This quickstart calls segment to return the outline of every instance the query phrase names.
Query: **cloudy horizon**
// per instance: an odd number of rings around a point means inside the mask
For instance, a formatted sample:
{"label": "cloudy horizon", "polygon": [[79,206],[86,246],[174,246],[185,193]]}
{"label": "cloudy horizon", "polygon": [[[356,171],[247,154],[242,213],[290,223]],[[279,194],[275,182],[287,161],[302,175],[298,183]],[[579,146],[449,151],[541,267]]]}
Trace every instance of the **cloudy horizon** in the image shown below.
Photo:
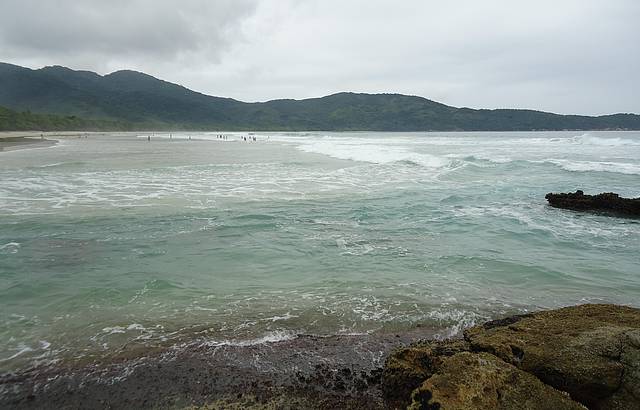
{"label": "cloudy horizon", "polygon": [[0,61],[35,68],[54,64],[104,74],[123,69],[138,70],[202,93],[248,101],[318,97],[342,91],[419,95],[451,106],[479,108],[525,108],[569,114],[599,115],[621,112],[640,113],[640,54],[636,40],[640,37],[640,2],[632,0],[497,1],[478,2],[469,0],[447,3],[413,0],[395,4],[389,1],[197,0],[179,2],[142,0],[126,1],[63,1],[6,0],[0,18]]}

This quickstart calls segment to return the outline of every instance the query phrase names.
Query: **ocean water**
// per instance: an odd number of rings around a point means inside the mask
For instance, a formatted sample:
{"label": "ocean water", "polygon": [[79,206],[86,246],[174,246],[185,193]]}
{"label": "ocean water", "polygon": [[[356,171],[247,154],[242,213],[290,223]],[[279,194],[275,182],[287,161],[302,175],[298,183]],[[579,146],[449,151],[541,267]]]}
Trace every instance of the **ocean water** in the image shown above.
{"label": "ocean water", "polygon": [[222,142],[212,133],[152,136],[128,134],[62,139],[57,146],[0,153],[0,373],[69,360],[91,360],[138,349],[173,346],[200,341],[207,344],[249,344],[292,338],[299,334],[325,335],[407,331],[417,326],[430,327],[444,338],[478,322],[507,314],[587,302],[609,302],[640,306],[640,221],[579,213],[547,207],[544,194],[581,189],[590,194],[609,190],[630,197],[640,197],[640,132],[430,133],[313,133],[255,133],[257,142],[241,142],[239,133]]}

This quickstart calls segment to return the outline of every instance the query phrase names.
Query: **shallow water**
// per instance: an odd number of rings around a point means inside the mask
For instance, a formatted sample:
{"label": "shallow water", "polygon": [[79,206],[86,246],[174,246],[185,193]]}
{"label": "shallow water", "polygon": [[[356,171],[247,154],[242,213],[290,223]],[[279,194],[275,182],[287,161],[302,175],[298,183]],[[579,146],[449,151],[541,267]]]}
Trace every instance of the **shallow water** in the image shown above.
{"label": "shallow water", "polygon": [[145,136],[119,135],[62,140],[58,146],[0,153],[0,371],[8,371],[67,358],[103,356],[138,346],[168,345],[201,339],[206,344],[246,344],[290,338],[300,333],[321,335],[403,331],[421,324],[447,336],[480,321],[505,314],[587,302],[611,302],[640,306],[640,222],[554,209],[545,205],[544,195],[551,191],[617,192],[624,196],[640,197],[640,132],[540,132],[536,133],[322,133],[256,134],[257,143],[240,142],[238,133],[221,142],[212,134],[155,135],[149,143]]}

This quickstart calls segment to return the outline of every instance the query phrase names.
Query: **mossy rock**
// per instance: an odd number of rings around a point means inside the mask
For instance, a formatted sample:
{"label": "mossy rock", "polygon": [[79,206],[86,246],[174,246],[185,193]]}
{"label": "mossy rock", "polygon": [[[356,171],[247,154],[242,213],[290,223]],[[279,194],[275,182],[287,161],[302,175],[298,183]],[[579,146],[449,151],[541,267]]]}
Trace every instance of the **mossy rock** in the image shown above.
{"label": "mossy rock", "polygon": [[500,321],[491,322],[468,329],[465,333],[465,339],[469,342],[472,351],[487,352],[532,374],[549,385],[569,393],[573,399],[593,409],[640,409],[640,310],[628,307],[611,305],[581,305],[556,310],[544,311]]}
{"label": "mossy rock", "polygon": [[442,359],[460,352],[469,350],[469,344],[462,340],[450,340],[446,341],[431,341],[414,344],[406,348],[397,350],[388,357],[382,375],[382,392],[388,407],[395,409],[404,409],[410,402],[411,392],[425,380],[433,375]]}
{"label": "mossy rock", "polygon": [[[593,409],[640,409],[640,309],[622,306],[589,304],[510,317],[493,321],[468,329],[464,333],[464,339],[434,342],[422,342],[394,352],[387,360],[382,379],[382,390],[388,408],[403,408],[410,404],[415,408],[435,409],[482,408],[501,408],[505,409],[536,408],[577,408],[569,399]],[[535,401],[526,391],[529,387],[542,394],[549,394],[549,399]],[[542,389],[534,379],[552,390]],[[480,362],[493,365],[478,366]]]}
{"label": "mossy rock", "polygon": [[473,409],[488,410],[584,410],[584,407],[571,399],[568,394],[559,391],[543,383],[534,376],[488,353],[479,353],[463,352],[443,359],[439,366],[438,371],[413,392],[410,410],[430,410],[434,409],[453,410]]}

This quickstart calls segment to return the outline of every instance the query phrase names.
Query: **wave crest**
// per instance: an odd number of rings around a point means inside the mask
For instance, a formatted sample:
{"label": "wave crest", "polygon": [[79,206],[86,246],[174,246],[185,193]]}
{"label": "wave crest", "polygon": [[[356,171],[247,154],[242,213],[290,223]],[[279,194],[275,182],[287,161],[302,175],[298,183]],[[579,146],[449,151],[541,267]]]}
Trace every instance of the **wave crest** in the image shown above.
{"label": "wave crest", "polygon": [[562,169],[573,172],[604,172],[617,173],[631,175],[640,175],[640,165],[631,163],[613,162],[580,161],[575,161],[559,159],[547,159],[545,162],[560,166]]}
{"label": "wave crest", "polygon": [[608,147],[624,146],[633,145],[635,146],[640,145],[640,140],[636,140],[632,139],[616,137],[599,137],[586,133],[572,138],[570,142],[583,145],[610,146]]}
{"label": "wave crest", "polygon": [[320,141],[307,143],[299,146],[298,149],[303,152],[321,154],[340,159],[382,164],[401,162],[432,168],[439,168],[449,166],[451,161],[447,159],[424,153],[417,153],[401,147],[391,145],[375,144],[368,144],[349,140],[341,141],[332,140],[334,141]]}

